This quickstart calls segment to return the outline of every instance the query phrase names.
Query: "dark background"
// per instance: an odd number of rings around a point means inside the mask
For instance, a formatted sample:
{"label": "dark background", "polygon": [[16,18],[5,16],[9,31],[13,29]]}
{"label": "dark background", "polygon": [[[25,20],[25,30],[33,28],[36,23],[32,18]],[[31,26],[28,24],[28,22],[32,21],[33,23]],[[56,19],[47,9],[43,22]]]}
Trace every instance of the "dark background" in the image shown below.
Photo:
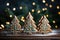
{"label": "dark background", "polygon": [[[6,25],[7,20],[8,21],[11,22],[12,19],[14,19],[9,17],[10,14],[15,15],[16,15],[21,22],[19,23],[22,25],[25,23],[20,20],[22,16],[26,17],[29,11],[32,13],[32,17],[33,16],[37,26],[38,24],[38,22],[42,15],[44,15],[48,14],[49,16],[48,15],[48,19],[50,22],[51,27],[52,25],[52,29],[56,29],[55,25],[56,27],[57,25],[57,29],[60,29],[60,14],[57,13],[60,12],[60,9],[57,9],[58,4],[60,7],[60,0],[56,0],[53,2],[50,0],[46,0],[46,3],[43,3],[42,0],[0,0],[0,24],[2,24]],[[37,11],[38,10],[42,10],[42,8],[47,8],[49,10],[45,11],[40,11],[42,12],[38,14]],[[32,4],[34,1],[36,4],[34,7]],[[19,8],[21,5],[23,8],[21,11]],[[35,11],[33,14],[31,11],[33,8]],[[6,6],[6,3],[10,3],[10,5],[8,6]],[[52,8],[49,7],[50,3],[52,6]],[[16,8],[15,12],[14,10],[13,12],[13,8]],[[48,3],[48,6],[44,5],[47,3]],[[55,20],[55,23],[53,23],[53,20]],[[7,10],[8,7],[10,10]],[[11,12],[13,13],[10,13]]]}

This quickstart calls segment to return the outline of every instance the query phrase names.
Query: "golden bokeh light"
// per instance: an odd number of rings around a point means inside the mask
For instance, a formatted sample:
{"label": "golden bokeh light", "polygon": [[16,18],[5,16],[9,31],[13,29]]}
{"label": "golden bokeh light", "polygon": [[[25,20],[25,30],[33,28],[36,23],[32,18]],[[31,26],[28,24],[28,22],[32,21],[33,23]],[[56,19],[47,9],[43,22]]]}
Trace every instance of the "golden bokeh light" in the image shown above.
{"label": "golden bokeh light", "polygon": [[45,11],[45,8],[42,8],[43,11]]}
{"label": "golden bokeh light", "polygon": [[46,18],[47,17],[50,15],[46,14]]}
{"label": "golden bokeh light", "polygon": [[53,2],[56,0],[51,0]]}
{"label": "golden bokeh light", "polygon": [[21,9],[24,7],[20,6],[20,10]]}
{"label": "golden bokeh light", "polygon": [[15,9],[17,8],[13,8],[13,11],[17,10]]}
{"label": "golden bokeh light", "polygon": [[57,24],[55,27],[56,28],[58,28]]}
{"label": "golden bokeh light", "polygon": [[25,20],[21,20],[24,22],[25,22]]}
{"label": "golden bokeh light", "polygon": [[24,16],[20,17],[23,19],[24,19]]}
{"label": "golden bokeh light", "polygon": [[33,2],[32,5],[35,5],[37,3]]}
{"label": "golden bokeh light", "polygon": [[21,21],[25,22],[24,18],[23,20],[22,18]]}
{"label": "golden bokeh light", "polygon": [[57,13],[60,15],[60,12]]}
{"label": "golden bokeh light", "polygon": [[49,5],[50,8],[52,8],[52,5]]}
{"label": "golden bokeh light", "polygon": [[6,3],[6,6],[9,6],[10,4],[11,3]]}
{"label": "golden bokeh light", "polygon": [[46,8],[42,8],[43,11],[46,11],[48,9]]}
{"label": "golden bokeh light", "polygon": [[42,0],[43,3],[46,3],[46,0]]}
{"label": "golden bokeh light", "polygon": [[60,7],[58,6],[57,7],[58,10]]}
{"label": "golden bokeh light", "polygon": [[53,23],[56,23],[55,19],[54,21],[53,19]]}
{"label": "golden bokeh light", "polygon": [[6,24],[10,24],[10,22],[6,22]]}
{"label": "golden bokeh light", "polygon": [[5,25],[1,24],[1,27],[4,28],[4,26]]}
{"label": "golden bokeh light", "polygon": [[22,16],[21,19],[21,21],[25,22],[24,16]]}
{"label": "golden bokeh light", "polygon": [[12,17],[12,15],[9,16]]}
{"label": "golden bokeh light", "polygon": [[47,8],[43,8],[46,10],[47,10]]}
{"label": "golden bokeh light", "polygon": [[32,12],[34,12],[34,9],[32,9]]}
{"label": "golden bokeh light", "polygon": [[42,11],[38,10],[37,13],[40,13]]}
{"label": "golden bokeh light", "polygon": [[48,3],[44,4],[47,6],[48,6]]}
{"label": "golden bokeh light", "polygon": [[3,28],[1,27],[0,27],[1,30]]}

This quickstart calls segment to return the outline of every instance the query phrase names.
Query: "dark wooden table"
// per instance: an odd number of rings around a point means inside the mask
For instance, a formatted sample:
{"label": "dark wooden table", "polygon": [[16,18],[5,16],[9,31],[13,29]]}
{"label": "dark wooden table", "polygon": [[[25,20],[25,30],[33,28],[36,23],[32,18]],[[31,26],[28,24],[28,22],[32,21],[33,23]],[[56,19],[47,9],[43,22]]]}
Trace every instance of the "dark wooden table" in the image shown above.
{"label": "dark wooden table", "polygon": [[31,40],[31,39],[36,40],[54,40],[52,39],[57,40],[55,39],[60,40],[60,30],[53,30],[52,33],[44,34],[34,33],[36,34],[28,34],[24,33],[12,34],[7,34],[9,33],[5,34],[1,34],[3,35],[0,34],[1,35],[0,38],[1,39],[11,39],[15,40],[20,39],[20,40],[25,39],[23,40],[27,39],[26,40],[30,39]]}

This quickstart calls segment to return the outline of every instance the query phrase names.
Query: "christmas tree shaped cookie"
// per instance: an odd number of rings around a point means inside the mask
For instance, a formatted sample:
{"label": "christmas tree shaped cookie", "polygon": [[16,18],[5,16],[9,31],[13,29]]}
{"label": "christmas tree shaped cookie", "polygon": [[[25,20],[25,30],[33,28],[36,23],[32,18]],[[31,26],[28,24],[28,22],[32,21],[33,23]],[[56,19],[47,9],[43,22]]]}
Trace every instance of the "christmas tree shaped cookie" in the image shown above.
{"label": "christmas tree shaped cookie", "polygon": [[37,30],[41,33],[47,33],[52,32],[51,27],[49,24],[49,22],[45,15],[44,16],[43,15],[39,21],[38,27],[39,29]]}

